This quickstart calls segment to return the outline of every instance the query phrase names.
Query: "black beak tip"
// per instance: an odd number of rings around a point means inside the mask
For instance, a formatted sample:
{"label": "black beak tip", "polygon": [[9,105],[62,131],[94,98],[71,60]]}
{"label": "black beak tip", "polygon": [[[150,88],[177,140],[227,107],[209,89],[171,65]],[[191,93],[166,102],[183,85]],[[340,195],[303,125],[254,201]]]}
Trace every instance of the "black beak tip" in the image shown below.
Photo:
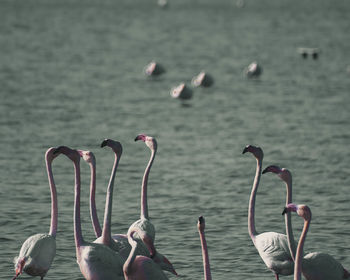
{"label": "black beak tip", "polygon": [[201,216],[198,218],[199,224],[203,224],[204,222],[205,221],[203,216]]}
{"label": "black beak tip", "polygon": [[64,147],[62,146],[58,146],[60,147],[57,147],[53,153],[55,155],[59,154],[60,153],[62,148]]}
{"label": "black beak tip", "polygon": [[107,140],[106,139],[104,140],[103,141],[100,146],[101,146],[101,148],[105,147],[107,144]]}
{"label": "black beak tip", "polygon": [[262,172],[262,174],[264,174],[268,172],[267,169],[264,169]]}
{"label": "black beak tip", "polygon": [[287,212],[287,208],[283,208],[285,209],[283,210],[282,215],[285,215]]}

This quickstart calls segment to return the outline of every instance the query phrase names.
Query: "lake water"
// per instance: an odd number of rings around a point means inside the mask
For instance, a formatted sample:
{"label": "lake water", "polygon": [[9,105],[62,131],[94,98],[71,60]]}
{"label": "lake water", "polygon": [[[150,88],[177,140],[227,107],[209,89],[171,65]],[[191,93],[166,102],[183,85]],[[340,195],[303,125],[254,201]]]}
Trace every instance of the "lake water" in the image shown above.
{"label": "lake water", "polygon": [[[129,225],[138,218],[141,180],[150,155],[149,149],[142,143],[133,141],[138,133],[147,133],[158,140],[158,151],[149,179],[149,212],[157,231],[156,247],[171,260],[182,279],[203,279],[202,257],[196,223],[199,214],[206,217],[206,232],[213,279],[274,279],[260,258],[247,233],[247,209],[256,163],[251,154],[241,155],[246,144],[260,145],[265,152],[264,166],[275,164],[289,169],[293,173],[294,202],[308,204],[313,212],[313,219],[305,247],[306,251],[328,252],[350,269],[350,214],[349,207],[350,193],[350,74],[346,70],[350,62],[350,1],[342,0],[301,1],[273,0],[246,1],[243,8],[237,7],[236,1],[216,0],[172,0],[167,9],[161,9],[154,1],[138,0],[111,1],[2,0],[0,4],[0,116],[1,136],[0,179],[0,262],[1,280],[13,277],[13,258],[17,255],[24,240],[32,234],[48,232],[50,219],[50,195],[45,168],[44,155],[48,147],[62,145],[91,150],[97,158],[97,203],[99,216],[102,221],[106,188],[113,160],[111,150],[98,148],[104,137],[119,140],[124,149],[116,180],[113,210],[113,233],[125,233]],[[62,156],[53,161],[53,169],[59,198],[59,227],[57,237],[57,255],[45,280],[83,279],[75,260],[73,232],[73,189],[74,179],[72,163]],[[262,175],[256,208],[256,230],[284,232],[284,220],[281,215],[285,199],[285,186],[275,174]],[[183,81],[189,83],[203,68],[216,79],[213,87],[195,89],[193,98],[184,104],[170,97],[169,90]],[[82,217],[84,238],[89,241],[94,240],[88,209],[89,167],[82,161]],[[156,79],[147,79],[142,72],[144,66],[153,59],[161,62],[168,72]],[[247,80],[242,70],[255,59],[264,67],[260,79]],[[318,60],[304,59],[297,53],[297,47],[318,47],[321,51]],[[302,219],[293,214],[294,233],[297,239],[302,227]],[[24,274],[20,279],[32,279]],[[281,279],[294,279],[290,276]]]}

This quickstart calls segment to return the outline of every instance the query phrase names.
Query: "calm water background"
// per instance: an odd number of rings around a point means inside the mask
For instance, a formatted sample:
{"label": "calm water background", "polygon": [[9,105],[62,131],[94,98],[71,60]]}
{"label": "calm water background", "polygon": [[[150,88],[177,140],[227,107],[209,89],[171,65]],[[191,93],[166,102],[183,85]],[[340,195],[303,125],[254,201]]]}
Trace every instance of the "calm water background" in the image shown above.
{"label": "calm water background", "polygon": [[[292,170],[294,185],[294,202],[308,204],[313,212],[313,219],[305,250],[329,252],[350,269],[350,214],[349,207],[350,169],[350,77],[346,70],[350,53],[349,22],[350,1],[343,0],[301,1],[273,0],[246,1],[245,8],[238,8],[235,1],[211,0],[196,1],[182,0],[172,1],[167,9],[160,9],[154,1],[137,0],[109,1],[28,0],[28,1],[0,1],[0,116],[1,136],[0,179],[0,263],[1,279],[9,279],[13,274],[13,260],[25,239],[35,233],[48,232],[50,219],[50,197],[43,155],[48,147],[62,145],[93,151],[97,158],[98,177],[97,200],[99,217],[102,221],[105,192],[114,156],[109,149],[102,149],[98,146],[104,138],[113,138],[123,143],[124,151],[117,176],[113,210],[113,233],[125,233],[129,225],[138,218],[141,179],[150,154],[144,143],[132,141],[141,132],[154,136],[158,141],[158,153],[149,178],[149,212],[157,230],[156,247],[173,262],[182,279],[203,279],[200,244],[196,226],[197,217],[204,214],[213,279],[273,279],[272,273],[266,269],[247,233],[247,209],[256,163],[251,154],[240,154],[246,144],[260,145],[265,151],[264,165],[277,164]],[[59,157],[52,163],[59,196],[59,229],[57,237],[57,255],[46,280],[82,279],[75,257],[72,216],[73,210],[73,166],[65,157]],[[284,221],[281,215],[285,198],[285,187],[275,174],[263,175],[257,198],[256,230],[284,232]],[[212,88],[195,90],[193,99],[184,105],[170,97],[168,90],[182,81],[189,82],[202,68],[211,73],[217,82]],[[88,212],[89,167],[82,161],[82,207],[83,233],[86,240],[94,240]],[[168,72],[154,81],[143,76],[142,69],[152,59],[160,61]],[[257,60],[264,66],[264,73],[259,80],[246,80],[241,71],[253,60]],[[302,59],[295,50],[300,46],[319,47],[322,51],[318,60]],[[293,215],[295,234],[298,238],[303,220]]]}

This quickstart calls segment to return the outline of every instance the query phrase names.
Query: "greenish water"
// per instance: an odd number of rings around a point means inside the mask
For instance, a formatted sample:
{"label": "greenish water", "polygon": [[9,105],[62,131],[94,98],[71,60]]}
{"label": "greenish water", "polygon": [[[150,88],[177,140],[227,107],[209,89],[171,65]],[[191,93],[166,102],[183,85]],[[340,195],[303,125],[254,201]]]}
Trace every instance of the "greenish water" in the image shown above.
{"label": "greenish water", "polygon": [[[156,247],[171,260],[182,279],[203,279],[200,244],[195,221],[204,214],[213,279],[273,279],[272,273],[266,269],[247,233],[247,207],[255,170],[255,161],[252,155],[241,155],[244,145],[253,144],[263,147],[265,153],[264,166],[275,164],[288,168],[293,174],[295,202],[308,204],[313,212],[313,220],[304,250],[328,252],[350,269],[349,243],[350,133],[350,75],[346,71],[350,53],[349,23],[350,2],[337,0],[307,1],[268,0],[246,1],[244,8],[238,8],[235,1],[183,0],[171,1],[168,9],[160,9],[154,1],[65,1],[50,0],[0,1],[0,124],[1,128],[0,187],[0,268],[2,280],[13,277],[13,260],[25,239],[35,233],[48,232],[50,219],[50,197],[43,155],[48,147],[62,145],[92,150],[97,158],[97,201],[99,217],[102,221],[105,193],[113,160],[111,152],[98,146],[105,137],[120,140],[124,150],[117,175],[113,209],[113,233],[125,233],[129,225],[138,218],[141,179],[150,153],[144,144],[132,141],[138,133],[148,133],[158,140],[158,152],[149,179],[149,211],[157,232]],[[46,280],[82,279],[75,257],[73,234],[73,165],[62,156],[52,163],[59,198],[59,228],[57,238],[57,254]],[[275,175],[267,174],[262,177],[257,199],[257,230],[284,232],[284,220],[281,215],[285,198],[285,187]],[[182,81],[187,82],[204,68],[216,79],[214,86],[207,89],[195,89],[193,98],[184,105],[170,97],[169,90]],[[86,240],[94,240],[88,209],[89,167],[82,161],[82,211],[83,233]],[[145,78],[141,70],[152,59],[159,61],[167,70],[166,74],[154,80]],[[259,80],[247,80],[241,73],[252,60],[258,60],[265,70]],[[319,47],[321,52],[318,60],[302,59],[295,50],[301,46]],[[297,238],[302,226],[302,220],[294,215],[293,222]]]}

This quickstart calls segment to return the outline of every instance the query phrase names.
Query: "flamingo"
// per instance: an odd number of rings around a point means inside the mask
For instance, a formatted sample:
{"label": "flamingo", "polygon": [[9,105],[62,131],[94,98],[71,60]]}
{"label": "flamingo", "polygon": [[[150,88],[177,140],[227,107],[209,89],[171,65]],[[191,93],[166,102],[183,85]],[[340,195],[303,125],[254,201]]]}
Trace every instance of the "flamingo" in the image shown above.
{"label": "flamingo", "polygon": [[80,215],[80,163],[81,151],[71,149],[65,146],[61,146],[54,152],[57,154],[64,154],[73,162],[75,171],[75,190],[74,213],[74,235],[76,251],[76,258],[81,272],[86,280],[104,280],[108,279],[113,280],[120,280],[124,279],[122,270],[123,262],[121,257],[111,249],[103,244],[91,243],[84,240],[82,233]]}
{"label": "flamingo", "polygon": [[57,148],[50,147],[46,152],[45,156],[46,166],[51,194],[51,220],[49,234],[36,234],[29,237],[22,245],[19,255],[15,259],[15,275],[12,280],[15,280],[23,271],[32,276],[40,276],[42,280],[48,271],[52,263],[56,253],[56,239],[58,216],[57,193],[52,171],[52,161],[57,155],[54,154]]}
{"label": "flamingo", "polygon": [[253,243],[258,251],[260,256],[268,268],[274,273],[276,280],[279,280],[279,275],[289,275],[293,274],[294,263],[288,247],[288,240],[286,235],[274,232],[257,233],[255,226],[255,203],[257,191],[259,184],[261,173],[263,157],[263,153],[262,148],[251,145],[249,145],[244,148],[243,153],[249,152],[253,154],[257,161],[257,167],[249,202],[248,219],[248,231]]}
{"label": "flamingo", "polygon": [[[310,253],[303,257],[303,248],[307,233],[311,222],[312,214],[310,208],[306,205],[298,205],[291,203],[284,208],[283,214],[291,212],[295,212],[304,219],[304,225],[299,241],[298,245],[295,259],[294,276],[294,280],[301,280],[301,274],[303,274],[306,279],[316,279],[321,280],[330,279],[334,280],[341,279],[346,279],[350,278],[350,273],[336,260],[328,254],[318,252]],[[309,269],[305,269],[305,265],[311,260],[316,266],[317,263],[317,270],[315,266],[310,272]]]}
{"label": "flamingo", "polygon": [[147,65],[145,66],[144,71],[145,75],[150,76],[158,76],[166,72],[163,66],[158,63],[154,61],[152,61]]}
{"label": "flamingo", "polygon": [[[150,221],[148,212],[147,195],[148,176],[154,160],[157,150],[157,142],[155,138],[144,134],[138,134],[134,141],[142,140],[150,149],[151,153],[150,159],[145,170],[142,182],[141,193],[141,210],[140,219],[136,221],[129,227],[128,234],[131,229],[135,228],[139,228],[147,234],[151,239],[154,244],[155,237],[155,229],[154,225]],[[171,263],[165,256],[161,254],[157,251],[153,257],[154,261],[160,265],[162,269],[170,272],[175,275],[178,275]],[[136,233],[135,236],[137,238],[138,233]]]}
{"label": "flamingo", "polygon": [[95,200],[96,178],[95,180],[96,172],[96,162],[94,154],[90,151],[85,151],[79,150],[82,157],[90,166],[91,173],[90,190],[90,213],[97,239],[93,242],[96,243],[103,244],[109,247],[113,250],[119,253],[124,262],[128,256],[131,249],[125,234],[115,234],[112,238],[111,231],[111,225],[112,203],[113,197],[114,181],[117,169],[122,153],[122,146],[120,142],[110,139],[106,139],[101,143],[101,147],[109,146],[115,154],[115,158],[113,167],[109,182],[107,189],[106,198],[103,229],[99,235],[96,229],[101,228],[97,217]]}
{"label": "flamingo", "polygon": [[150,253],[151,257],[156,253],[156,251],[153,245],[152,239],[143,231],[138,227],[134,227],[136,228],[131,228],[128,232],[128,241],[132,248],[130,252],[129,256],[124,264],[123,268],[125,280],[145,280],[152,279],[163,280],[167,280],[167,277],[158,265],[154,262],[152,258],[145,256],[137,255],[137,248],[139,244],[137,240],[134,236],[135,232],[140,236],[143,241],[147,246]]}
{"label": "flamingo", "polygon": [[[333,269],[337,270],[339,266],[334,264],[336,261],[330,255],[321,253],[308,253],[303,258],[302,265],[302,269],[305,276],[308,280],[318,280],[335,279],[333,280],[344,279],[343,275],[333,271]],[[271,172],[276,174],[286,183],[287,189],[287,195],[292,192],[292,176],[289,170],[272,165],[266,168],[262,173]],[[289,244],[291,254],[295,256],[295,243],[292,230],[291,217],[287,217],[290,215],[290,211],[287,211],[286,219],[285,220],[287,236]],[[291,194],[287,199],[286,206],[292,202]],[[334,278],[334,275],[340,275],[340,278]]]}
{"label": "flamingo", "polygon": [[150,148],[151,152],[151,156],[147,166],[145,170],[142,182],[141,193],[141,210],[140,219],[136,221],[131,225],[129,230],[133,228],[138,227],[142,230],[146,232],[148,236],[152,239],[153,243],[155,239],[155,227],[151,222],[149,218],[147,198],[147,194],[148,178],[157,150],[157,142],[155,138],[148,136],[144,134],[139,134],[135,139],[135,141],[142,140]]}
{"label": "flamingo", "polygon": [[200,216],[198,219],[197,225],[199,234],[200,236],[202,251],[203,264],[204,270],[204,279],[207,280],[212,280],[211,273],[207,245],[204,231],[205,227],[205,220],[203,216]]}
{"label": "flamingo", "polygon": [[254,61],[244,70],[245,75],[249,78],[255,78],[261,75],[263,70],[262,69],[261,65]]}
{"label": "flamingo", "polygon": [[[274,165],[270,165],[262,171],[262,175],[268,172],[271,172],[276,174],[285,182],[286,188],[286,205],[293,202],[292,201],[292,176],[291,172],[287,169],[278,167]],[[296,250],[296,246],[293,234],[292,227],[291,215],[292,214],[288,213],[285,216],[285,223],[288,241],[289,251],[294,261],[295,258]]]}

